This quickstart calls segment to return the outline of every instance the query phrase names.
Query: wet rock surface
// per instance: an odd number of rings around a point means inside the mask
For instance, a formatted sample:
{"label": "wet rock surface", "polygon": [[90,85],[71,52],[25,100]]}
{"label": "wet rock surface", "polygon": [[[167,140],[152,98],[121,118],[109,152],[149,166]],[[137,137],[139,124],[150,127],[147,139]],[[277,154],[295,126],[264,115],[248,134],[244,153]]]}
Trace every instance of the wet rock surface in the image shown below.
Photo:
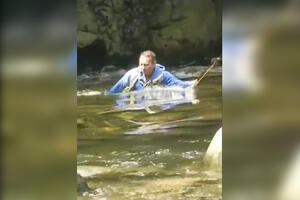
{"label": "wet rock surface", "polygon": [[[79,67],[87,68],[89,64],[94,69],[97,65],[114,64],[118,65],[136,62],[136,58],[140,51],[146,49],[151,49],[156,52],[160,60],[167,62],[177,62],[181,61],[190,62],[194,60],[205,62],[209,62],[209,58],[220,55],[222,42],[221,27],[222,22],[221,13],[221,0],[209,1],[185,0],[186,1],[173,0],[151,1],[147,2],[140,0],[93,0],[88,1],[84,0],[78,0],[78,29]],[[101,59],[95,59],[93,64],[82,61],[87,59],[91,61],[91,51],[94,57],[104,57]],[[85,53],[83,49],[89,50]]]}

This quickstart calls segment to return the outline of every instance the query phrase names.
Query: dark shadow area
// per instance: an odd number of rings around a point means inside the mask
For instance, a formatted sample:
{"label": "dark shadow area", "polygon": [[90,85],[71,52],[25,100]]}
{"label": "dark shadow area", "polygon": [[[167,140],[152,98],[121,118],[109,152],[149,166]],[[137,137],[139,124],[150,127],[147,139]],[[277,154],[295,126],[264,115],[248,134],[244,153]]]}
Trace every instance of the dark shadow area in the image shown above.
{"label": "dark shadow area", "polygon": [[108,57],[106,53],[106,49],[103,41],[97,40],[95,42],[88,46],[84,48],[78,48],[77,67],[78,74],[80,74],[86,72],[96,71],[100,71],[103,66],[107,63],[108,63]]}

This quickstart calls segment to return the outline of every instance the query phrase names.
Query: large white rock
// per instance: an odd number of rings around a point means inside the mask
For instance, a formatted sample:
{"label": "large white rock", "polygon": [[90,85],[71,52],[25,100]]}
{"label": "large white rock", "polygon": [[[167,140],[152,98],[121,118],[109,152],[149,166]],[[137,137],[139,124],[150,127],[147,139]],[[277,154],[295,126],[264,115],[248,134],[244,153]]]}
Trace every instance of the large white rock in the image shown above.
{"label": "large white rock", "polygon": [[208,148],[204,158],[205,163],[211,167],[221,169],[222,167],[222,126],[215,134]]}
{"label": "large white rock", "polygon": [[300,149],[298,146],[298,149],[293,158],[290,165],[286,170],[286,173],[284,179],[283,179],[280,187],[278,190],[277,199],[280,200],[296,200],[300,199]]}

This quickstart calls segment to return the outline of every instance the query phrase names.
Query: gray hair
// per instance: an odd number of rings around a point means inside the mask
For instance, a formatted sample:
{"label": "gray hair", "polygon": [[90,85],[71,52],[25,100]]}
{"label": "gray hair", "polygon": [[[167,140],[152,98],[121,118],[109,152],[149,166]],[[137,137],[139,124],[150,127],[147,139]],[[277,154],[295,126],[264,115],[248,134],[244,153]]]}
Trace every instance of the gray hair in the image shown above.
{"label": "gray hair", "polygon": [[153,51],[149,50],[147,50],[142,52],[141,51],[140,58],[141,56],[150,57],[152,59],[152,63],[156,63],[156,55]]}

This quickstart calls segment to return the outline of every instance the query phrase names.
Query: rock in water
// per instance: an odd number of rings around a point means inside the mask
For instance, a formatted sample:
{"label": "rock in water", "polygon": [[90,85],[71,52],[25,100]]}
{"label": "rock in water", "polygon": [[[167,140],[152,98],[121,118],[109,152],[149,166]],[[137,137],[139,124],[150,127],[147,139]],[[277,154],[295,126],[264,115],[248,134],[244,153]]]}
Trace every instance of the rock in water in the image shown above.
{"label": "rock in water", "polygon": [[80,197],[85,191],[89,191],[90,189],[87,184],[86,181],[87,183],[87,179],[82,177],[81,175],[77,174],[77,193]]}
{"label": "rock in water", "polygon": [[209,166],[214,168],[221,169],[222,167],[222,126],[216,133],[213,138],[208,148],[204,158],[204,162]]}
{"label": "rock in water", "polygon": [[109,168],[97,166],[77,166],[77,175],[78,173],[81,177],[85,178],[94,176],[102,174],[111,172],[111,170]]}
{"label": "rock in water", "polygon": [[299,146],[297,151],[296,151],[294,156],[290,165],[287,169],[285,173],[285,177],[283,179],[279,189],[277,190],[278,192],[276,200],[298,200],[300,196],[300,181],[299,183],[300,177],[300,150]]}

